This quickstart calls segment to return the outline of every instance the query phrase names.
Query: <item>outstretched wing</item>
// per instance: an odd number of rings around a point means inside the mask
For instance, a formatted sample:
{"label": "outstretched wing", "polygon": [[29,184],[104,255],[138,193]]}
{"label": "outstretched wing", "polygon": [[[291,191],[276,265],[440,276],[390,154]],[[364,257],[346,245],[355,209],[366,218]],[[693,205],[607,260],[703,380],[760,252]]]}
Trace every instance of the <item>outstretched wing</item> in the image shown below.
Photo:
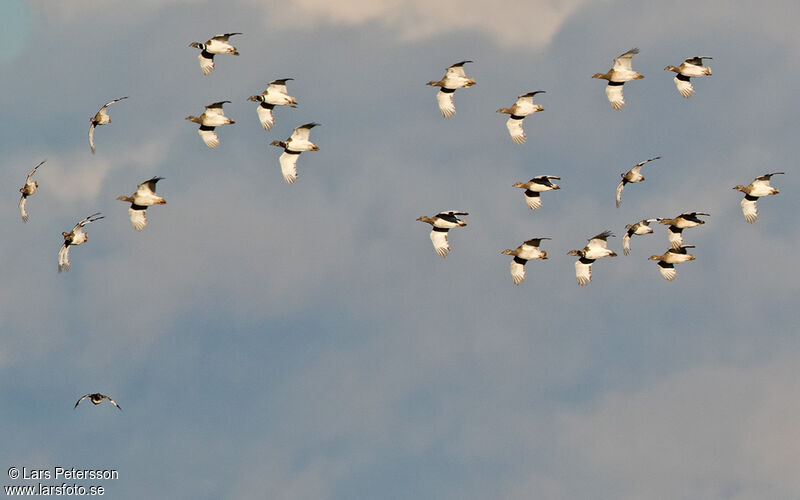
{"label": "outstretched wing", "polygon": [[215,68],[214,59],[214,54],[210,53],[205,50],[202,50],[197,57],[203,74],[206,75],[210,74]]}
{"label": "outstretched wing", "polygon": [[443,117],[447,118],[451,118],[456,112],[453,97],[453,92],[451,91],[440,90],[437,93],[436,97],[439,109]]}
{"label": "outstretched wing", "polygon": [[745,197],[741,201],[741,206],[744,217],[747,222],[752,224],[756,221],[758,217],[757,202],[757,198],[749,195],[745,195]]}
{"label": "outstretched wing", "polygon": [[510,117],[506,123],[507,128],[512,139],[516,144],[523,144],[526,140],[526,136],[523,127],[523,120]]}
{"label": "outstretched wing", "polygon": [[87,394],[83,396],[75,403],[74,408],[78,408],[77,407],[81,401],[91,396],[91,394]]}
{"label": "outstretched wing", "polygon": [[265,130],[270,130],[274,124],[273,105],[267,104],[260,104],[257,109],[257,114],[260,122]]}
{"label": "outstretched wing", "polygon": [[515,285],[518,285],[524,281],[526,277],[525,266],[526,261],[515,256],[510,263],[510,272],[513,281]]}
{"label": "outstretched wing", "polygon": [[621,55],[614,59],[614,69],[632,70],[632,57],[640,52],[638,48],[634,48]]}
{"label": "outstretched wing", "polygon": [[65,241],[60,248],[58,254],[58,272],[60,273],[63,271],[69,271],[70,267],[69,258],[69,246]]}
{"label": "outstretched wing", "polygon": [[674,77],[674,82],[679,93],[685,98],[690,98],[694,93],[694,89],[689,77],[684,75],[679,74]]}
{"label": "outstretched wing", "polygon": [[132,204],[129,208],[129,214],[130,220],[134,229],[138,231],[142,231],[146,226],[147,222],[146,217],[146,206]]}
{"label": "outstretched wing", "polygon": [[88,133],[89,142],[92,154],[95,154],[95,149],[94,134],[95,128],[96,126],[94,122],[92,122]]}
{"label": "outstretched wing", "polygon": [[202,124],[198,130],[198,133],[203,141],[208,147],[213,149],[219,146],[220,142],[214,127],[206,126]]}
{"label": "outstretched wing", "polygon": [[621,204],[621,195],[625,185],[625,180],[621,180],[616,189],[616,207],[619,208]]}
{"label": "outstretched wing", "polygon": [[674,280],[677,276],[677,272],[673,264],[661,261],[657,261],[657,265],[661,274],[666,280],[670,281]]}
{"label": "outstretched wing", "polygon": [[591,267],[593,260],[580,257],[575,263],[576,278],[579,285],[584,286],[588,285],[591,280]]}
{"label": "outstretched wing", "polygon": [[28,220],[28,214],[26,210],[26,199],[27,197],[23,194],[20,199],[18,205],[23,222],[27,222]]}
{"label": "outstretched wing", "polygon": [[284,180],[289,184],[293,184],[298,177],[296,166],[299,157],[299,153],[293,153],[284,151],[279,158],[281,170]]}
{"label": "outstretched wing", "polygon": [[609,101],[612,107],[616,110],[621,110],[625,105],[624,97],[623,92],[623,84],[614,82],[609,82],[605,89],[606,94]]}
{"label": "outstretched wing", "polygon": [[430,234],[430,238],[433,244],[435,250],[443,259],[447,256],[451,249],[448,240],[447,235],[447,231],[439,230],[439,228],[434,228]]}

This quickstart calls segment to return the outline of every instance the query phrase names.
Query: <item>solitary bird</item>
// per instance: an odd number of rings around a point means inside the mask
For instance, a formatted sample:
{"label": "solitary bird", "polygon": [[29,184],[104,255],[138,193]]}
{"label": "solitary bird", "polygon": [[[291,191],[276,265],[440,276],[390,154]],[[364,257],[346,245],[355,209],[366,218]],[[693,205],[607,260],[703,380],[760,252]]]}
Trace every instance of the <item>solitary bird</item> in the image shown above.
{"label": "solitary bird", "polygon": [[20,211],[23,222],[28,222],[28,214],[26,210],[26,201],[27,197],[33,195],[36,191],[38,187],[38,182],[33,180],[33,176],[39,167],[47,161],[43,160],[29,172],[26,178],[25,185],[19,189],[21,196],[18,206]]}
{"label": "solitary bird", "polygon": [[711,216],[707,213],[697,212],[685,212],[671,219],[664,218],[659,221],[660,224],[668,225],[668,238],[672,249],[680,249],[683,245],[682,230],[688,228],[692,228],[706,223],[697,216]]}
{"label": "solitary bird", "polygon": [[281,171],[285,181],[289,184],[293,184],[298,177],[296,165],[298,158],[301,152],[306,151],[319,151],[318,146],[309,140],[310,134],[310,130],[314,127],[320,124],[312,122],[296,127],[293,131],[290,137],[284,141],[272,141],[270,145],[281,147],[284,151],[279,158]]}
{"label": "solitary bird", "polygon": [[220,143],[219,139],[215,131],[215,127],[225,125],[234,124],[235,122],[224,115],[223,105],[231,101],[219,101],[206,106],[204,112],[200,117],[188,116],[185,119],[201,125],[199,126],[198,133],[205,144],[210,148],[216,148]]}
{"label": "solitary bird", "polygon": [[541,237],[543,238],[534,238],[526,241],[513,250],[509,249],[504,250],[501,254],[514,256],[510,264],[510,271],[514,284],[518,285],[526,279],[525,265],[529,260],[540,259],[547,259],[547,252],[539,249],[540,241],[551,238]]}
{"label": "solitary bird", "polygon": [[510,115],[506,123],[507,128],[512,139],[517,144],[523,144],[526,140],[526,136],[522,125],[525,117],[531,114],[545,110],[542,106],[533,102],[534,96],[539,93],[546,93],[542,89],[524,94],[519,96],[511,108],[499,108],[496,113],[502,113]]}
{"label": "solitary bird", "polygon": [[742,211],[746,221],[749,223],[753,223],[758,219],[757,200],[759,197],[778,194],[779,190],[770,186],[770,179],[772,175],[786,174],[783,172],[777,172],[762,175],[756,178],[752,183],[747,186],[738,185],[732,188],[746,194],[741,203]]}
{"label": "solitary bird", "polygon": [[527,182],[515,182],[512,187],[525,189],[524,193],[525,201],[531,210],[535,210],[541,207],[542,203],[540,193],[552,190],[559,190],[560,186],[550,181],[555,180],[560,180],[559,176],[543,175],[532,178]]}
{"label": "solitary bird", "polygon": [[627,183],[636,183],[644,181],[645,177],[640,173],[642,166],[649,162],[660,159],[660,155],[638,163],[627,172],[621,174],[622,179],[616,189],[616,207],[619,208],[621,203],[621,194],[624,188]]}
{"label": "solitary bird", "polygon": [[625,225],[626,232],[623,238],[623,251],[624,255],[628,255],[630,252],[630,240],[633,235],[643,235],[653,233],[653,229],[648,225],[652,222],[660,221],[662,218],[650,218],[639,221],[632,225]]}
{"label": "solitary bird", "polygon": [[236,48],[228,43],[229,37],[243,33],[227,33],[215,36],[203,43],[197,42],[193,42],[188,45],[202,50],[198,56],[201,69],[204,75],[210,74],[215,69],[214,58],[214,54],[229,54],[237,56],[240,54]]}
{"label": "solitary bird", "polygon": [[645,77],[632,69],[632,57],[640,52],[638,48],[633,48],[613,60],[613,67],[606,73],[595,73],[592,78],[604,79],[608,81],[605,91],[608,99],[611,105],[615,110],[619,110],[623,108],[625,104],[623,93],[623,86],[625,82],[637,79],[641,79]]}
{"label": "solitary bird", "polygon": [[468,223],[457,216],[465,216],[469,213],[462,211],[450,210],[441,212],[432,217],[422,216],[416,219],[432,225],[432,230],[430,234],[430,238],[433,244],[435,250],[443,259],[447,256],[451,249],[448,241],[447,234],[450,229],[457,227],[464,227]]}
{"label": "solitary bird", "polygon": [[695,56],[697,57],[687,58],[681,65],[677,67],[669,65],[663,69],[675,72],[674,82],[680,94],[685,98],[691,97],[694,93],[694,88],[690,81],[690,77],[710,76],[712,73],[711,68],[703,65],[703,59],[712,59],[712,57],[704,56]]}
{"label": "solitary bird", "polygon": [[582,250],[570,250],[567,254],[580,257],[575,264],[575,269],[577,282],[582,286],[588,285],[591,280],[591,267],[593,262],[597,259],[605,257],[614,257],[618,255],[607,248],[607,238],[615,236],[611,232],[607,230],[589,239],[587,244]]}
{"label": "solitary bird", "polygon": [[90,128],[88,134],[89,142],[92,154],[95,154],[94,132],[96,126],[105,125],[111,123],[111,119],[107,112],[107,108],[111,105],[115,103],[128,98],[128,96],[115,99],[104,104],[92,118],[90,118]]}
{"label": "solitary bird", "polygon": [[88,239],[88,234],[83,231],[83,227],[88,224],[104,218],[99,212],[87,217],[78,222],[74,227],[70,233],[62,232],[64,242],[58,252],[58,272],[69,271],[70,267],[69,256],[69,252],[70,246],[76,246],[85,243]]}
{"label": "solitary bird", "polygon": [[448,118],[452,117],[456,112],[453,98],[453,94],[457,88],[470,87],[476,83],[474,79],[466,77],[464,70],[463,65],[473,61],[465,60],[452,65],[446,69],[446,73],[442,79],[438,81],[429,81],[426,85],[441,87],[436,96],[439,108],[443,117]]}
{"label": "solitary bird", "polygon": [[270,130],[274,124],[273,108],[276,106],[283,106],[296,107],[297,103],[296,99],[288,94],[286,82],[294,78],[284,78],[275,80],[269,83],[267,89],[261,94],[248,97],[248,101],[260,102],[257,112],[260,122],[265,130]]}
{"label": "solitary bird", "polygon": [[677,272],[674,267],[675,264],[695,260],[695,256],[691,254],[687,253],[686,249],[691,248],[696,248],[692,245],[688,245],[668,249],[663,255],[654,255],[649,257],[648,260],[656,260],[660,272],[666,280],[671,281],[677,277]]}
{"label": "solitary bird", "polygon": [[102,403],[103,399],[107,399],[110,403],[117,407],[120,411],[122,410],[118,403],[110,397],[106,395],[99,393],[91,393],[83,396],[74,404],[74,410],[78,406],[80,402],[87,398],[95,405]]}
{"label": "solitary bird", "polygon": [[165,200],[155,194],[156,184],[158,181],[163,179],[163,177],[154,177],[137,185],[137,191],[130,196],[120,196],[116,199],[130,204],[129,211],[129,216],[134,229],[140,231],[144,229],[147,223],[145,212],[148,206],[159,204],[166,204]]}

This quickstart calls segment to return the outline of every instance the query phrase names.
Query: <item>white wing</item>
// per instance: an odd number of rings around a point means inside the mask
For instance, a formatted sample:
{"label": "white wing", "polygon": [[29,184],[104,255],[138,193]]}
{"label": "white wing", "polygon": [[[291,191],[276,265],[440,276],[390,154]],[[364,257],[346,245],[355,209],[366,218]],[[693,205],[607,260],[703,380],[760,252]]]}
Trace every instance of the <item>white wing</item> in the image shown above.
{"label": "white wing", "polygon": [[584,286],[588,285],[591,280],[591,266],[593,261],[586,259],[581,258],[575,262],[575,266],[576,278],[579,285]]}
{"label": "white wing", "polygon": [[688,98],[692,96],[694,92],[693,86],[688,78],[683,79],[678,76],[677,75],[674,79],[677,89],[684,98]]}
{"label": "white wing", "polygon": [[534,191],[526,190],[524,193],[525,199],[527,204],[531,210],[535,210],[541,207],[542,203],[541,198],[539,193]]}
{"label": "white wing", "polygon": [[92,154],[95,154],[95,148],[94,137],[95,125],[96,124],[92,123],[89,130],[88,134],[89,142]]}
{"label": "white wing", "polygon": [[611,105],[615,110],[619,110],[623,108],[625,104],[623,93],[623,85],[614,85],[610,84],[606,86],[605,91],[608,99]]}
{"label": "white wing", "polygon": [[26,196],[22,195],[20,199],[19,204],[19,208],[23,222],[27,222],[28,220],[28,214],[26,210]]}
{"label": "white wing", "polygon": [[674,280],[677,276],[677,272],[673,264],[670,264],[662,261],[658,261],[657,265],[661,274],[666,280],[670,281]]}
{"label": "white wing", "polygon": [[632,71],[632,57],[639,52],[638,48],[634,48],[630,50],[614,59],[614,69],[620,69]]}
{"label": "white wing", "polygon": [[318,125],[317,123],[309,123],[297,127],[294,129],[289,139],[289,142],[308,142],[310,137],[310,129]]}
{"label": "white wing", "polygon": [[745,196],[741,201],[741,205],[742,211],[746,221],[751,224],[755,222],[758,217],[757,204],[757,199],[749,196]]}
{"label": "white wing", "polygon": [[299,154],[292,154],[284,151],[279,158],[281,170],[284,180],[289,184],[293,184],[298,177],[296,166]]}
{"label": "white wing", "polygon": [[521,264],[516,258],[511,260],[510,267],[510,271],[514,284],[518,285],[524,281],[526,277],[525,266],[522,262]]}
{"label": "white wing", "polygon": [[270,130],[274,124],[274,118],[273,111],[271,107],[266,107],[260,104],[257,109],[257,114],[259,118],[260,122],[265,130]]}
{"label": "white wing", "polygon": [[621,203],[621,194],[624,188],[625,182],[621,180],[616,189],[616,207],[619,208]]}
{"label": "white wing", "polygon": [[523,144],[526,140],[526,136],[523,127],[523,120],[519,119],[509,118],[506,123],[507,128],[512,139],[516,144]]}
{"label": "white wing", "polygon": [[623,237],[623,251],[624,255],[629,255],[631,249],[630,245],[631,237],[629,232],[626,232],[624,236]]}
{"label": "white wing", "polygon": [[672,249],[678,249],[683,246],[682,229],[678,228],[674,226],[668,226],[668,238]]}
{"label": "white wing", "polygon": [[58,253],[58,272],[69,271],[70,267],[69,258],[69,247],[65,242],[61,247]]}
{"label": "white wing", "polygon": [[129,209],[129,214],[130,220],[134,228],[138,231],[142,231],[145,227],[147,223],[146,216],[146,208],[135,208],[134,209],[132,205]]}
{"label": "white wing", "polygon": [[198,60],[203,74],[206,75],[210,74],[215,68],[213,57],[213,55],[203,50],[198,55]]}
{"label": "white wing", "polygon": [[447,232],[441,231],[432,230],[430,234],[430,238],[437,253],[443,258],[447,256],[451,249],[448,240],[447,236]]}
{"label": "white wing", "polygon": [[443,117],[447,118],[451,118],[456,112],[453,97],[453,92],[444,92],[440,90],[437,94],[436,97],[440,111]]}
{"label": "white wing", "polygon": [[202,139],[205,144],[210,148],[216,148],[220,143],[219,139],[213,127],[202,126],[198,129],[198,133]]}

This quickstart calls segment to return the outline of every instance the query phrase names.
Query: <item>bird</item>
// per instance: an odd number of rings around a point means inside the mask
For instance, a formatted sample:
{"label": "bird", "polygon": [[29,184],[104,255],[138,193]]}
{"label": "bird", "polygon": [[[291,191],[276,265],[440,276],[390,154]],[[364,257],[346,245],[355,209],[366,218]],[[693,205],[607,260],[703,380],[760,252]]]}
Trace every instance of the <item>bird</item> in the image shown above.
{"label": "bird", "polygon": [[544,110],[542,106],[533,102],[534,96],[539,93],[546,93],[542,90],[525,93],[519,96],[511,108],[499,108],[496,112],[510,115],[506,123],[507,128],[512,139],[517,144],[523,144],[526,140],[526,136],[522,126],[524,118],[529,115]]}
{"label": "bird", "polygon": [[26,178],[25,185],[19,189],[21,197],[18,205],[23,222],[28,222],[28,214],[26,210],[26,201],[27,197],[33,195],[36,191],[38,187],[38,182],[33,180],[33,176],[39,167],[47,161],[43,160],[29,172]]}
{"label": "bird", "polygon": [[551,180],[560,180],[559,176],[543,175],[532,178],[527,182],[515,182],[512,187],[525,189],[524,193],[525,201],[531,210],[535,210],[541,207],[542,203],[540,193],[552,190],[559,190],[560,186],[551,182]]}
{"label": "bird", "polygon": [[99,212],[90,215],[78,222],[70,232],[62,232],[64,242],[60,248],[58,254],[58,272],[69,271],[70,267],[69,256],[69,252],[70,246],[76,246],[86,242],[88,239],[88,234],[83,231],[83,227],[88,224],[104,218]]}
{"label": "bird", "polygon": [[604,79],[608,81],[605,91],[608,99],[612,107],[616,110],[622,109],[625,105],[623,93],[623,86],[625,82],[637,79],[641,79],[645,77],[632,69],[632,57],[640,52],[638,48],[633,48],[613,60],[613,67],[606,73],[595,73],[592,78]]}
{"label": "bird", "polygon": [[703,65],[703,59],[713,59],[712,57],[704,56],[695,56],[687,59],[677,67],[669,65],[663,69],[675,72],[674,82],[680,94],[685,98],[691,97],[694,93],[694,88],[690,81],[690,77],[710,76],[712,73],[711,68]]}
{"label": "bird", "polygon": [[215,127],[223,125],[235,124],[235,122],[224,115],[223,105],[231,101],[220,101],[205,106],[205,111],[200,117],[188,116],[184,119],[200,124],[198,132],[204,143],[210,148],[216,148],[220,143],[219,139],[215,131]]}
{"label": "bird", "polygon": [[439,108],[443,117],[448,118],[452,117],[456,112],[453,98],[453,94],[457,88],[470,87],[476,83],[474,79],[466,77],[463,66],[464,64],[474,62],[469,60],[465,60],[454,64],[448,67],[444,76],[440,81],[429,81],[427,85],[441,87],[436,96]]}
{"label": "bird", "polygon": [[80,402],[87,398],[89,398],[94,405],[98,405],[102,403],[103,399],[107,399],[110,403],[117,407],[121,412],[122,410],[118,403],[109,396],[98,393],[91,393],[83,396],[74,404],[74,410],[78,406]]}
{"label": "bird", "polygon": [[571,250],[566,254],[580,257],[575,263],[576,278],[579,285],[584,286],[588,285],[591,280],[591,267],[593,262],[599,258],[608,257],[615,257],[617,254],[607,248],[607,238],[615,236],[607,230],[597,235],[589,238],[588,243],[582,250]]}
{"label": "bird", "polygon": [[707,213],[697,212],[685,212],[671,219],[663,218],[658,223],[668,225],[668,239],[673,249],[679,249],[683,244],[682,233],[683,229],[695,227],[706,223],[697,216],[711,216]]}
{"label": "bird", "polygon": [[156,184],[158,181],[163,179],[163,177],[152,177],[152,178],[137,185],[137,191],[130,196],[120,196],[116,199],[118,200],[130,203],[129,212],[129,216],[134,229],[140,231],[144,229],[147,223],[145,212],[148,206],[159,204],[166,204],[165,200],[155,194]]}
{"label": "bird", "polygon": [[621,194],[624,188],[627,183],[636,183],[644,181],[645,177],[640,173],[642,166],[647,163],[662,158],[657,156],[638,163],[627,172],[621,174],[622,179],[616,189],[616,207],[619,208],[621,203]]}
{"label": "bird", "polygon": [[501,252],[501,254],[514,256],[510,264],[510,271],[514,284],[518,285],[526,279],[525,265],[529,260],[540,259],[547,259],[547,252],[539,249],[540,241],[551,238],[541,237],[527,240],[515,249],[507,249]]}
{"label": "bird", "polygon": [[695,260],[695,256],[691,254],[687,253],[686,249],[691,248],[696,248],[692,245],[688,245],[668,249],[663,255],[653,255],[648,258],[648,260],[656,260],[660,272],[666,280],[671,281],[677,277],[677,272],[674,267],[675,264]]}
{"label": "bird", "polygon": [[111,123],[111,119],[107,112],[107,108],[111,105],[115,103],[128,98],[128,96],[124,96],[110,101],[103,105],[98,111],[90,120],[90,126],[88,134],[90,147],[92,154],[95,154],[94,132],[96,126],[105,125]]}
{"label": "bird", "polygon": [[783,172],[775,172],[773,173],[765,174],[754,179],[754,181],[747,186],[737,185],[732,188],[745,193],[745,197],[741,200],[741,208],[746,221],[752,224],[758,219],[757,200],[759,197],[778,194],[779,190],[770,186],[770,179],[772,175],[786,174]]}
{"label": "bird", "polygon": [[286,82],[294,78],[284,78],[275,80],[269,83],[267,89],[261,94],[248,97],[248,101],[260,102],[257,112],[260,122],[265,130],[270,130],[274,124],[273,108],[276,106],[283,106],[296,107],[297,103],[296,99],[287,93]]}
{"label": "bird", "polygon": [[285,150],[278,159],[285,182],[292,185],[298,177],[296,165],[298,157],[302,151],[319,151],[318,146],[309,140],[310,130],[314,127],[320,124],[312,122],[296,127],[293,131],[290,137],[284,141],[272,141],[270,145],[281,147]]}
{"label": "bird", "polygon": [[653,229],[648,225],[652,222],[660,221],[662,218],[651,218],[647,219],[644,219],[632,225],[626,225],[625,227],[627,231],[623,237],[623,251],[624,255],[628,255],[630,252],[630,240],[633,235],[643,235],[653,233]]}
{"label": "bird", "polygon": [[237,56],[239,55],[237,48],[229,44],[228,40],[230,36],[239,35],[243,33],[228,33],[217,35],[211,38],[204,43],[197,42],[193,42],[188,45],[202,50],[198,56],[201,70],[205,76],[209,74],[215,69],[214,58],[214,54],[229,54]]}
{"label": "bird", "polygon": [[443,258],[447,256],[451,249],[448,241],[447,234],[450,229],[457,227],[464,227],[468,223],[457,216],[464,216],[469,215],[466,211],[450,210],[440,212],[433,217],[421,216],[415,220],[432,224],[432,230],[430,234],[430,238],[437,254]]}

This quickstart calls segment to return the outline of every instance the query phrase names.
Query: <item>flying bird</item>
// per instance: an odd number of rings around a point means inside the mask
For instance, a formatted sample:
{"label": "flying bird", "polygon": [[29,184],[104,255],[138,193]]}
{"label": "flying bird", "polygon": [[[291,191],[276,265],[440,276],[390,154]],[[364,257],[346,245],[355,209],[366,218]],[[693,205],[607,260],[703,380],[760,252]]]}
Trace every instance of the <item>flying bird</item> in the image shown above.
{"label": "flying bird", "polygon": [[289,138],[284,141],[272,141],[270,145],[281,147],[284,151],[279,158],[281,171],[285,181],[289,184],[293,184],[298,177],[296,165],[300,153],[304,151],[319,151],[318,146],[309,140],[311,129],[320,124],[312,122],[296,127]]}
{"label": "flying bird", "polygon": [[267,89],[261,94],[248,97],[248,101],[260,102],[257,113],[260,122],[265,130],[270,130],[274,124],[273,108],[276,106],[283,106],[296,107],[297,103],[296,99],[288,94],[286,86],[286,82],[294,78],[284,78],[275,80],[269,83]]}
{"label": "flying bird", "polygon": [[137,185],[137,191],[130,196],[120,196],[116,199],[130,204],[129,211],[129,216],[134,229],[140,231],[144,229],[147,223],[145,212],[148,206],[159,204],[166,204],[165,200],[155,194],[156,184],[158,181],[163,179],[163,177],[154,177]]}
{"label": "flying bird", "polygon": [[668,249],[663,255],[654,255],[649,257],[648,260],[653,260],[658,261],[657,265],[661,274],[666,280],[671,281],[677,277],[677,272],[673,265],[685,262],[695,260],[695,256],[691,254],[687,253],[686,249],[691,248],[696,248],[692,245],[688,245]]}
{"label": "flying bird", "polygon": [[591,267],[595,260],[605,257],[615,257],[617,254],[607,248],[607,238],[615,236],[611,232],[607,230],[589,239],[587,244],[582,250],[570,250],[567,254],[580,257],[575,263],[575,269],[577,282],[582,286],[588,285],[591,280]]}
{"label": "flying bird", "polygon": [[199,126],[198,133],[205,144],[210,148],[216,148],[220,143],[219,139],[215,131],[215,127],[225,125],[234,124],[235,122],[224,115],[223,105],[231,101],[219,101],[206,106],[204,112],[200,117],[188,116],[185,119],[201,125]]}
{"label": "flying bird", "polygon": [[117,407],[120,411],[122,410],[118,403],[110,397],[106,395],[99,393],[91,393],[83,396],[74,404],[74,410],[78,406],[80,402],[87,398],[95,405],[102,403],[103,399],[107,399],[110,403]]}
{"label": "flying bird", "polygon": [[543,175],[532,178],[527,182],[515,182],[512,187],[525,189],[524,193],[525,201],[531,210],[535,210],[541,207],[542,203],[540,193],[552,190],[559,190],[560,186],[551,182],[553,180],[560,180],[559,176]]}
{"label": "flying bird", "polygon": [[711,216],[707,213],[697,212],[685,212],[671,219],[664,218],[659,221],[660,224],[668,225],[668,238],[672,249],[680,249],[683,245],[682,230],[688,228],[692,228],[706,223],[697,216]]}
{"label": "flying bird", "polygon": [[107,112],[107,108],[111,105],[115,103],[128,98],[128,96],[115,99],[104,104],[92,118],[90,118],[90,128],[88,134],[89,142],[92,154],[96,153],[95,152],[94,132],[96,126],[105,125],[111,123],[111,119]]}
{"label": "flying bird", "polygon": [[474,79],[466,77],[464,70],[463,65],[473,61],[465,60],[452,65],[446,69],[446,73],[442,79],[438,81],[429,81],[426,85],[441,87],[436,96],[439,108],[443,117],[448,118],[452,117],[456,112],[453,98],[453,94],[457,88],[470,87],[476,83]]}
{"label": "flying bird", "polygon": [[626,232],[623,238],[623,251],[624,255],[628,255],[631,249],[630,244],[631,237],[634,235],[643,235],[653,233],[653,229],[648,225],[652,222],[660,221],[662,218],[650,218],[639,221],[632,225],[625,225]]}
{"label": "flying bird", "polygon": [[510,264],[510,271],[514,284],[518,285],[526,279],[525,265],[529,260],[542,259],[547,259],[547,252],[538,248],[542,240],[551,238],[542,237],[528,240],[523,243],[515,249],[505,249],[501,254],[514,256]]}
{"label": "flying bird", "polygon": [[627,183],[636,183],[644,181],[645,177],[640,173],[642,166],[647,163],[661,158],[660,155],[638,163],[627,172],[621,174],[622,179],[616,189],[616,207],[619,208],[621,203],[621,194],[624,188]]}
{"label": "flying bird", "polygon": [[694,88],[689,78],[693,77],[710,76],[712,73],[711,68],[703,65],[703,59],[712,59],[712,57],[704,56],[695,56],[697,57],[687,58],[681,65],[677,67],[669,65],[663,69],[675,72],[674,82],[680,94],[685,98],[691,97],[694,93]]}
{"label": "flying bird", "polygon": [[237,56],[240,54],[236,48],[228,43],[229,37],[243,33],[228,33],[215,36],[203,43],[195,42],[189,44],[190,47],[201,49],[198,59],[202,71],[205,76],[209,74],[215,69],[214,58],[214,54],[229,54]]}
{"label": "flying bird", "polygon": [[524,94],[519,96],[511,108],[499,108],[496,113],[502,113],[510,115],[506,123],[508,131],[513,141],[517,144],[523,144],[526,140],[526,136],[522,125],[525,117],[531,114],[545,110],[542,106],[533,102],[534,96],[539,93],[546,93],[542,89]]}
{"label": "flying bird", "polygon": [[425,222],[432,225],[432,230],[430,234],[430,238],[433,244],[435,250],[443,259],[447,256],[451,249],[448,241],[447,234],[450,229],[457,227],[464,227],[468,223],[457,216],[465,216],[469,213],[462,211],[450,210],[440,212],[433,217],[421,216],[415,220]]}
{"label": "flying bird", "polygon": [[756,178],[752,183],[747,186],[738,185],[732,188],[745,193],[745,197],[741,200],[741,208],[746,221],[749,223],[753,223],[758,219],[757,200],[759,197],[778,194],[779,190],[770,186],[770,179],[772,175],[786,174],[783,172],[776,172],[762,175]]}
{"label": "flying bird", "polygon": [[33,176],[39,167],[47,161],[43,160],[29,172],[26,178],[25,185],[19,189],[21,197],[18,205],[23,222],[28,222],[28,214],[26,210],[26,201],[27,197],[33,195],[36,191],[38,187],[38,182],[33,180]]}
{"label": "flying bird", "polygon": [[625,105],[623,93],[623,86],[625,82],[637,79],[641,79],[645,77],[632,69],[632,57],[640,52],[638,48],[633,48],[613,60],[613,67],[606,73],[595,73],[592,78],[604,79],[608,81],[605,91],[608,99],[612,107],[616,110],[622,109]]}
{"label": "flying bird", "polygon": [[76,246],[85,243],[88,239],[88,234],[83,231],[83,227],[88,224],[104,218],[99,212],[87,217],[78,222],[74,227],[70,233],[62,232],[64,242],[60,248],[58,254],[58,272],[69,271],[70,267],[69,256],[69,252],[70,246]]}

